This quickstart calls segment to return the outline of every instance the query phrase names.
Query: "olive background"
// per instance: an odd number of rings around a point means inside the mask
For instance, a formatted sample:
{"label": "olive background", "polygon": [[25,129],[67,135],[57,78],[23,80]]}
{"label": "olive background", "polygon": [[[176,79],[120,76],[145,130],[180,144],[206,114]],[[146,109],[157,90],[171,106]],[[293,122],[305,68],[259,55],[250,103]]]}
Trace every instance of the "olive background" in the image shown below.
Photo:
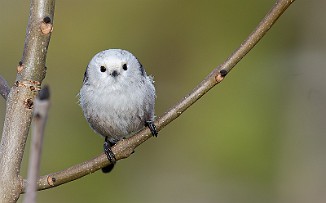
{"label": "olive background", "polygon": [[[177,119],[159,132],[158,138],[151,139],[137,148],[135,153],[127,159],[119,161],[112,173],[105,175],[99,171],[70,183],[38,193],[38,202],[158,202],[251,202],[324,202],[326,185],[325,171],[326,167],[325,152],[325,85],[325,73],[326,31],[324,22],[326,3],[322,1],[298,1],[289,8],[261,41],[231,72],[221,84],[215,87]],[[131,51],[143,64],[148,74],[154,75],[157,92],[156,115],[161,115],[191,91],[210,71],[225,60],[253,30],[275,2],[256,0],[238,1],[132,0],[115,1],[111,0],[72,1],[56,1],[54,27],[47,57],[47,74],[43,84],[50,85],[52,103],[45,134],[41,166],[41,175],[58,171],[96,156],[102,152],[103,139],[90,129],[78,104],[78,93],[81,86],[84,72],[89,61],[97,52],[111,48],[121,48]],[[22,55],[30,1],[8,1],[0,0],[0,74],[6,78],[10,84],[14,84],[17,65]],[[22,175],[26,178],[30,139],[28,141],[22,167]],[[2,123],[5,115],[5,102],[0,98],[0,118]],[[22,194],[19,203],[24,199]]]}

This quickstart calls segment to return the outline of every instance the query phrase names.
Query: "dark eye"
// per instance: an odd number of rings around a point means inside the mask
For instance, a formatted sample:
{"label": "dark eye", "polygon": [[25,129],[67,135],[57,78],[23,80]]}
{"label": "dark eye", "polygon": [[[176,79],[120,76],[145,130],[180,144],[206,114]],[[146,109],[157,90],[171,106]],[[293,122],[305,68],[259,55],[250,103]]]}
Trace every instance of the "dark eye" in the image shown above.
{"label": "dark eye", "polygon": [[127,64],[123,64],[122,68],[124,69],[122,70],[127,70]]}
{"label": "dark eye", "polygon": [[105,72],[106,70],[107,69],[103,66],[101,66],[100,69],[101,72]]}

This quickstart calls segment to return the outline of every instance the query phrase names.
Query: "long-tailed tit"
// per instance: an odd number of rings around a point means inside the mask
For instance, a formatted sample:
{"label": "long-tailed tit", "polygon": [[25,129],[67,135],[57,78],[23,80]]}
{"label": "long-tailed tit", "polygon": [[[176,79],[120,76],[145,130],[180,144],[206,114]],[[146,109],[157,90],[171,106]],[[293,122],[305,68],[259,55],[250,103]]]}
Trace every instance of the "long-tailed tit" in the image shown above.
{"label": "long-tailed tit", "polygon": [[137,132],[145,126],[149,127],[153,135],[157,136],[156,126],[153,124],[154,118],[154,108],[156,95],[152,77],[147,75],[142,65],[133,54],[125,50],[117,49],[110,49],[98,53],[92,58],[86,69],[82,86],[79,95],[79,101],[85,117],[92,129],[105,138],[104,147],[104,151],[109,160],[112,164],[102,169],[103,172],[108,172],[112,170],[116,160],[111,148],[115,143],[124,138],[130,137],[133,133]]}

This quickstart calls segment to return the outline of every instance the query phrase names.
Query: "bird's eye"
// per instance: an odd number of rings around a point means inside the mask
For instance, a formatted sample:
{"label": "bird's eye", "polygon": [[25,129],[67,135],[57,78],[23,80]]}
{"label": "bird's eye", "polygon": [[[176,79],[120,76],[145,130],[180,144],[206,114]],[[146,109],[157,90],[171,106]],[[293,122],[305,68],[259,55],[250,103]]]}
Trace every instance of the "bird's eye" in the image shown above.
{"label": "bird's eye", "polygon": [[100,69],[101,72],[105,72],[106,70],[107,69],[103,66],[101,66]]}
{"label": "bird's eye", "polygon": [[127,69],[127,64],[123,64],[122,68],[124,68],[122,69],[126,71]]}

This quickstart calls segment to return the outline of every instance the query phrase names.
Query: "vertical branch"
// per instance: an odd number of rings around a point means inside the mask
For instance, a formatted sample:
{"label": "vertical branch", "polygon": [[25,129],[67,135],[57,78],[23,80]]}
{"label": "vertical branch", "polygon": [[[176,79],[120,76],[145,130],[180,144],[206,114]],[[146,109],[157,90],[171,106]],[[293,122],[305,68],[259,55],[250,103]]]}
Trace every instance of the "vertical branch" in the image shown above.
{"label": "vertical branch", "polygon": [[30,5],[30,12],[24,47],[23,57],[17,68],[16,84],[12,87],[7,99],[6,112],[0,148],[0,198],[1,202],[16,202],[22,189],[23,181],[19,174],[26,141],[30,126],[33,106],[33,102],[40,88],[41,83],[45,76],[46,70],[45,66],[47,51],[51,35],[54,10],[55,0],[31,0]]}
{"label": "vertical branch", "polygon": [[50,105],[49,97],[50,95],[48,86],[45,86],[41,91],[34,103],[34,108],[32,128],[32,135],[29,161],[28,172],[27,187],[26,194],[24,199],[24,203],[36,203],[37,181],[39,175],[40,165],[41,156],[42,152],[43,141],[45,125],[47,120],[48,112]]}

